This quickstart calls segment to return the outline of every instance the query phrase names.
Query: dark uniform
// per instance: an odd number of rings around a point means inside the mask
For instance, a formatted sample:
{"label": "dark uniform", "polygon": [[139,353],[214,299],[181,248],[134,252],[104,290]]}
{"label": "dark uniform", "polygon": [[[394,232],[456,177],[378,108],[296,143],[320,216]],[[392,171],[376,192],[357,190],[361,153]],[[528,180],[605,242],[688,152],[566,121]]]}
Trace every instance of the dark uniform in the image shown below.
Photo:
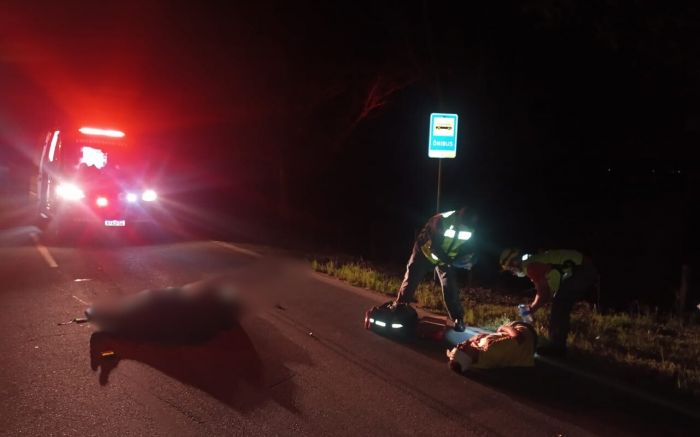
{"label": "dark uniform", "polygon": [[598,284],[599,278],[598,273],[591,260],[576,250],[550,250],[539,254],[532,255],[522,262],[522,270],[525,274],[534,284],[538,294],[542,293],[542,287],[547,287],[553,297],[550,318],[549,335],[553,346],[560,349],[565,349],[566,341],[570,328],[570,313],[575,303],[583,299],[588,291],[594,286]]}
{"label": "dark uniform", "polygon": [[396,299],[396,303],[410,303],[419,284],[427,273],[435,269],[440,279],[445,304],[451,320],[458,320],[463,323],[464,313],[460,300],[455,268],[470,268],[474,261],[473,248],[471,241],[474,229],[469,226],[463,224],[463,218],[454,211],[450,211],[435,215],[428,221],[421,231],[414,244],[412,252],[408,262],[405,275]]}

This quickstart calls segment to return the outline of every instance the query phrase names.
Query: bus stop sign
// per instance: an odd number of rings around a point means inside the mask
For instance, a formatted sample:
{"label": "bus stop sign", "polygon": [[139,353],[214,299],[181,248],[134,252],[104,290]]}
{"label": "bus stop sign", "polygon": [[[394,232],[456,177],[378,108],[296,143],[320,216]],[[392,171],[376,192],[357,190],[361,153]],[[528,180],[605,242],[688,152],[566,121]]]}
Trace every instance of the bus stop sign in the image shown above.
{"label": "bus stop sign", "polygon": [[430,158],[456,158],[458,119],[458,114],[452,114],[432,113],[430,117],[429,148],[428,154]]}

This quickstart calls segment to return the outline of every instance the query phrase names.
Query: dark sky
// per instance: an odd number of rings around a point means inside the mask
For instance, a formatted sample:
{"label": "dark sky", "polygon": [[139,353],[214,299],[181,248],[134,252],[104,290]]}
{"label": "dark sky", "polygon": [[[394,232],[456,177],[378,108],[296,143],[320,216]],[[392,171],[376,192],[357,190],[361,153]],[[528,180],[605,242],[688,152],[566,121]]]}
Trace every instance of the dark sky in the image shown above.
{"label": "dark sky", "polygon": [[28,154],[43,130],[55,124],[107,124],[123,128],[137,143],[154,145],[166,154],[173,167],[199,199],[229,213],[286,222],[292,229],[362,254],[401,259],[415,229],[434,211],[437,163],[427,158],[428,115],[432,112],[457,112],[460,116],[458,159],[443,162],[444,208],[468,204],[479,210],[492,252],[504,244],[581,246],[602,256],[617,257],[620,245],[647,253],[635,236],[652,226],[675,230],[656,251],[685,251],[688,206],[695,200],[700,113],[698,9],[691,2],[607,1],[441,2],[248,2],[198,5],[193,2],[2,2],[0,17],[0,148],[13,163]]}

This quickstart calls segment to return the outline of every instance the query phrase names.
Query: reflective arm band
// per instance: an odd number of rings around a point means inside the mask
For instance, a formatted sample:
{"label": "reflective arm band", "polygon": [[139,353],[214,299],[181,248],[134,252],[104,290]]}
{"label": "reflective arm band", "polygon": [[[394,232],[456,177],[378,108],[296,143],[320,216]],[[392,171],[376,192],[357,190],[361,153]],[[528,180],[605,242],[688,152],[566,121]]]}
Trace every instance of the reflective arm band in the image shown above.
{"label": "reflective arm band", "polygon": [[[461,240],[468,240],[471,238],[472,234],[471,232],[467,231],[460,231],[458,234],[458,239]],[[454,235],[454,232],[453,233]]]}

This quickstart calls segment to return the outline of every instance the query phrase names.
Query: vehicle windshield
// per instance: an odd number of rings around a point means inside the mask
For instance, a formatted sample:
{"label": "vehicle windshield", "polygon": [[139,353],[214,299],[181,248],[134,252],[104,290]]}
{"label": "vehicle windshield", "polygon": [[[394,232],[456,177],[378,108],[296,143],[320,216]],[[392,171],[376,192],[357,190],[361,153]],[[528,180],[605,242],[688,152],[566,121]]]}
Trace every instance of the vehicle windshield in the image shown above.
{"label": "vehicle windshield", "polygon": [[62,158],[62,167],[64,172],[82,178],[109,176],[122,176],[128,174],[133,174],[136,170],[144,167],[144,160],[134,156],[126,145],[121,143],[103,144],[96,142],[78,140],[72,143],[68,147],[64,147]]}

